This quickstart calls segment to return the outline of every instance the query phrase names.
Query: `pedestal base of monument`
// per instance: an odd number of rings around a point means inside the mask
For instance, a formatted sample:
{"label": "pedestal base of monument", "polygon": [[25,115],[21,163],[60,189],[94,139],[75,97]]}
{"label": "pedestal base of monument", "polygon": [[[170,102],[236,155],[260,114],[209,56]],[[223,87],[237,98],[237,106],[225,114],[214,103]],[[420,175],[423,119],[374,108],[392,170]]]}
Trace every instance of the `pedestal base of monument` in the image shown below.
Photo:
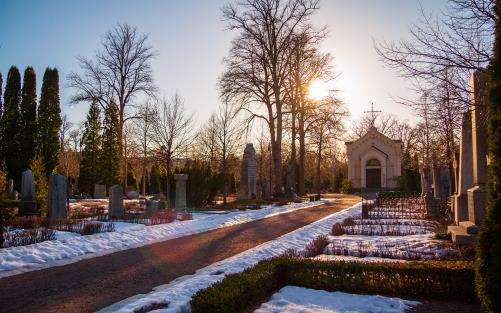
{"label": "pedestal base of monument", "polygon": [[459,226],[449,226],[447,231],[451,233],[452,241],[458,244],[469,244],[474,243],[476,239],[476,235],[478,234],[478,226],[474,223],[470,221],[464,221],[459,223]]}
{"label": "pedestal base of monument", "polygon": [[459,245],[462,245],[471,244],[475,243],[477,234],[472,234],[468,233],[468,229],[461,226],[449,226],[448,228],[448,232],[451,233],[451,238],[453,242]]}
{"label": "pedestal base of monument", "polygon": [[454,220],[458,223],[464,221],[468,221],[469,218],[468,213],[468,198],[466,194],[459,194],[461,195],[457,195],[453,196],[453,200],[454,206],[453,210],[454,214]]}
{"label": "pedestal base of monument", "polygon": [[35,200],[21,200],[19,204],[19,210],[20,210],[19,214],[22,216],[38,215],[39,213],[37,209],[37,204]]}
{"label": "pedestal base of monument", "polygon": [[468,220],[473,222],[479,226],[484,218],[484,216],[487,203],[487,190],[485,186],[481,185],[477,185],[470,189],[468,189]]}

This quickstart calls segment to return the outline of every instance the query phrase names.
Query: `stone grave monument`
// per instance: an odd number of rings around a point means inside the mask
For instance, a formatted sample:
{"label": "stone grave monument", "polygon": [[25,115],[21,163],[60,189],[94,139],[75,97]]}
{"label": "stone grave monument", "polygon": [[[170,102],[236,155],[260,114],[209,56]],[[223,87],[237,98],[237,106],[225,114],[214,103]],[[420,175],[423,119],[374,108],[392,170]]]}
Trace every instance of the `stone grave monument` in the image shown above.
{"label": "stone grave monument", "polygon": [[161,200],[146,200],[146,211],[148,216],[150,216],[155,213],[159,211],[160,205]]}
{"label": "stone grave monument", "polygon": [[14,197],[14,181],[13,179],[9,179],[8,182],[8,189],[9,195],[11,199],[16,200]]}
{"label": "stone grave monument", "polygon": [[48,198],[48,217],[52,219],[63,219],[67,218],[67,191],[68,193],[66,177],[62,175],[56,174],[52,174],[49,179]]}
{"label": "stone grave monument", "polygon": [[131,190],[127,192],[127,198],[130,199],[138,199],[139,197],[139,192],[135,190]]}
{"label": "stone grave monument", "polygon": [[124,212],[123,199],[123,188],[119,185],[116,184],[109,188],[109,209],[108,213],[110,216],[117,217],[123,216]]}
{"label": "stone grave monument", "polygon": [[459,192],[456,198],[455,213],[455,225],[448,228],[454,242],[461,244],[474,242],[478,229],[485,215],[486,204],[487,200],[487,127],[486,123],[487,119],[486,99],[487,89],[487,76],[485,71],[476,71],[471,77],[470,82],[472,99],[471,100],[470,122],[464,117],[461,134],[459,188]]}
{"label": "stone grave monument", "polygon": [[437,216],[437,202],[432,191],[432,185],[433,177],[432,168],[422,163],[419,164],[419,169],[421,181],[421,189],[422,191],[421,196],[424,199],[427,216],[432,217]]}
{"label": "stone grave monument", "polygon": [[471,112],[464,112],[460,136],[459,170],[459,177],[457,185],[457,194],[454,198],[454,214],[455,224],[459,226],[459,222],[468,220],[468,213],[467,192],[469,188],[473,186],[472,140],[471,125]]}
{"label": "stone grave monument", "polygon": [[256,190],[256,169],[255,150],[252,144],[248,143],[245,148],[242,160],[240,175],[240,182],[238,194],[238,199],[251,199],[256,198],[257,193]]}
{"label": "stone grave monument", "polygon": [[437,163],[436,156],[433,156],[432,170],[433,188],[434,198],[440,201],[442,200],[443,192],[442,185],[440,177],[440,169]]}
{"label": "stone grave monument", "polygon": [[188,179],[188,175],[186,174],[175,174],[174,177],[176,182],[175,197],[175,208],[179,209],[183,209],[187,207],[186,196],[186,183]]}
{"label": "stone grave monument", "polygon": [[94,191],[93,195],[95,199],[102,199],[106,198],[106,186],[104,185],[99,184],[95,184],[94,187]]}
{"label": "stone grave monument", "polygon": [[31,170],[27,170],[22,173],[21,194],[21,198],[19,206],[20,211],[20,215],[26,216],[27,215],[38,215],[37,203],[36,202],[35,184],[33,172]]}

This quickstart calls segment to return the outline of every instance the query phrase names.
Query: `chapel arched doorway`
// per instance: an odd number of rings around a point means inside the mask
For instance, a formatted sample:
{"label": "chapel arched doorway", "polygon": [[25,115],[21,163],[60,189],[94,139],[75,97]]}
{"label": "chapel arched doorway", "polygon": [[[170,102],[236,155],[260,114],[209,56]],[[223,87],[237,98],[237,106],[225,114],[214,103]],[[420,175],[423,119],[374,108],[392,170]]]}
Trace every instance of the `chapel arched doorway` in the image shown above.
{"label": "chapel arched doorway", "polygon": [[374,159],[369,159],[366,163],[366,168],[365,172],[366,178],[366,188],[371,189],[380,189],[381,187],[381,162],[377,159],[372,158]]}

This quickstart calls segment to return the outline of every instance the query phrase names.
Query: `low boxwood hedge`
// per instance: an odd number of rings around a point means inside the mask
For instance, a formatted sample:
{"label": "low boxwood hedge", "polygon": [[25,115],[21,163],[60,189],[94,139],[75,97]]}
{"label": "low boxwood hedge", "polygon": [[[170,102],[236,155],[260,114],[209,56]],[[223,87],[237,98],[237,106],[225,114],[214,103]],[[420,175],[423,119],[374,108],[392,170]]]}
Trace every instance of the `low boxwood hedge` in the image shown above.
{"label": "low boxwood hedge", "polygon": [[240,273],[228,275],[221,281],[206,289],[201,290],[196,293],[192,299],[191,304],[191,313],[201,313],[212,312],[216,313],[223,312],[238,312],[250,306],[266,299],[276,291],[285,285],[283,278],[283,259],[275,259],[258,263],[255,267],[247,269]]}
{"label": "low boxwood hedge", "polygon": [[460,261],[415,262],[397,263],[365,263],[331,262],[317,261],[305,259],[294,259],[281,257],[260,262],[254,267],[246,270],[241,273],[229,275],[221,281],[206,289],[201,290],[194,295],[191,302],[191,312],[240,312],[251,306],[264,301],[281,288],[288,285],[333,291],[340,291],[364,294],[379,294],[393,296],[420,297],[477,301],[474,286],[474,271],[471,263]]}

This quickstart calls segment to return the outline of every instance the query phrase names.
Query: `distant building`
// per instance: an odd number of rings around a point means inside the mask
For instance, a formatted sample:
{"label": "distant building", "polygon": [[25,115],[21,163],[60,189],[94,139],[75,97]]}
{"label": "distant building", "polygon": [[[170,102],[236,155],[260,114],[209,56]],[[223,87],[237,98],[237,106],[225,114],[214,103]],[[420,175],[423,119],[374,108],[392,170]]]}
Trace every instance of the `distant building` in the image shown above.
{"label": "distant building", "polygon": [[348,163],[348,178],[353,189],[372,190],[381,190],[398,188],[399,179],[401,175],[402,143],[400,140],[393,140],[378,132],[375,127],[371,127],[367,133],[356,141],[346,143]]}

